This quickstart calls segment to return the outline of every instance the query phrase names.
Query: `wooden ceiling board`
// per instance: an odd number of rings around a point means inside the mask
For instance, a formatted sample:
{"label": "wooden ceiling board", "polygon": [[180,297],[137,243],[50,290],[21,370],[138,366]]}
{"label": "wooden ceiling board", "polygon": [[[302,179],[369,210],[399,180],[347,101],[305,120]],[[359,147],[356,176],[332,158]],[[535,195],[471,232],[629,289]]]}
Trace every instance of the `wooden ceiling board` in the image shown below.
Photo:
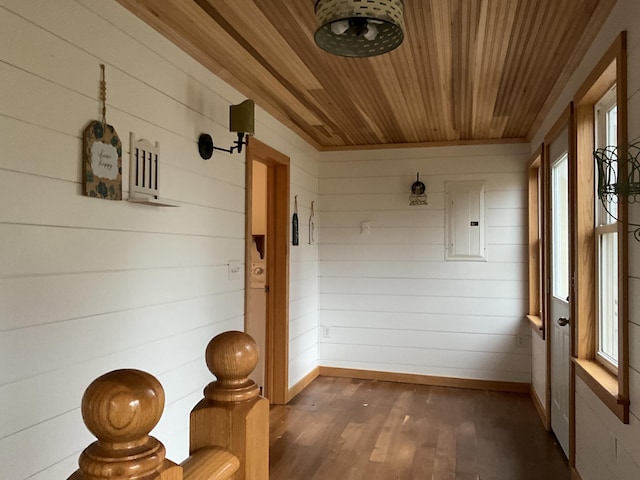
{"label": "wooden ceiling board", "polygon": [[475,55],[473,106],[473,126],[472,133],[473,137],[492,138],[500,138],[502,133],[492,134],[491,125],[496,107],[500,79],[504,72],[506,52],[509,44],[508,39],[512,30],[512,24],[514,20],[517,3],[513,2],[503,2],[499,0],[492,0],[484,3],[480,13],[479,38]]}
{"label": "wooden ceiling board", "polygon": [[[420,111],[420,105],[414,105],[416,98],[407,87],[418,77],[410,71],[413,62],[409,61],[393,62],[384,54],[371,59],[372,67],[377,73],[378,83],[377,96],[373,98],[385,97],[390,108],[389,114],[396,125],[404,127],[397,130],[397,136],[393,139],[398,140],[399,135],[410,142],[420,141],[421,135],[419,131],[425,117],[424,113]],[[397,49],[396,56],[406,58],[405,52],[410,50],[405,44]],[[412,117],[412,112],[415,112],[418,119],[418,124]]]}
{"label": "wooden ceiling board", "polygon": [[332,56],[315,45],[313,38],[316,27],[313,0],[117,0],[205,66],[320,150],[452,144],[465,144],[527,141],[539,126],[614,5],[616,0],[405,0],[405,41],[399,48],[382,56],[358,59]]}
{"label": "wooden ceiling board", "polygon": [[516,39],[517,44],[525,46],[521,51],[513,51],[513,56],[508,61],[521,67],[514,71],[514,76],[504,78],[501,93],[500,111],[511,111],[515,112],[513,123],[505,130],[505,135],[515,135],[526,136],[528,132],[526,128],[535,117],[535,106],[534,98],[535,90],[531,85],[541,85],[545,88],[538,91],[545,92],[552,87],[555,79],[549,67],[540,68],[540,65],[548,65],[547,59],[551,46],[563,32],[557,31],[559,27],[554,21],[560,18],[552,5],[537,0],[523,16],[527,20],[520,29],[520,38]]}
{"label": "wooden ceiling board", "polygon": [[[440,48],[434,49],[435,59],[430,63],[436,67],[428,69],[433,75],[434,88],[431,95],[426,95],[429,91],[426,85],[419,83],[421,91],[425,93],[426,97],[434,99],[432,107],[426,114],[432,117],[439,122],[430,126],[434,136],[439,132],[447,140],[457,140],[461,136],[456,127],[453,112],[454,99],[453,70],[453,52],[458,50],[460,38],[453,35],[453,12],[451,3],[429,2],[431,6],[429,10],[430,16],[423,23],[427,28],[419,28],[420,23],[414,24],[416,31],[422,30],[423,34],[431,35],[424,40],[433,45],[438,45]],[[420,51],[419,44],[410,43],[413,51]],[[420,62],[423,66],[422,71],[424,72],[425,62]],[[414,17],[420,19],[419,14]],[[422,38],[416,35],[418,39]]]}
{"label": "wooden ceiling board", "polygon": [[[261,107],[288,126],[315,147],[320,148],[325,142],[318,142],[318,135],[309,135],[306,126],[315,123],[319,123],[318,119],[311,116],[311,112],[294,97],[252,58],[249,53],[236,46],[235,41],[207,15],[202,10],[196,2],[191,0],[186,1],[174,0],[158,2],[154,0],[116,0],[157,30],[200,63],[225,81],[256,101]],[[279,102],[291,107],[287,109],[273,107]],[[227,48],[232,44],[235,48]]]}
{"label": "wooden ceiling board", "polygon": [[[267,25],[259,30],[264,36],[261,43],[259,39],[252,43],[251,35],[245,32],[254,32],[253,26],[248,23],[242,24],[235,10],[228,8],[223,11],[217,10],[226,3],[218,0],[214,4],[206,0],[194,0],[211,19],[209,32],[213,34],[220,31],[213,26],[219,25],[229,38],[224,36],[218,41],[214,41],[213,45],[228,45],[233,41],[242,48],[229,50],[222,48],[216,50],[215,54],[220,63],[231,66],[234,71],[238,71],[248,81],[251,88],[260,91],[264,97],[269,97],[273,91],[278,95],[282,95],[285,102],[281,102],[280,108],[287,111],[288,117],[300,117],[308,124],[318,124],[323,112],[316,106],[309,102],[307,97],[303,94],[304,89],[300,85],[299,77],[291,75],[289,71],[296,68],[306,71],[303,64],[293,64],[291,69],[287,67],[283,73],[280,59],[274,62],[273,58],[287,58],[291,59],[296,57],[285,51],[280,51],[280,55],[270,55],[268,59],[262,54],[265,49],[260,49],[260,45],[273,45],[269,42],[274,38],[281,38],[274,28]],[[287,107],[291,105],[291,99],[295,103],[302,103],[304,108],[293,110]],[[244,6],[243,12],[251,11],[248,7],[249,3],[234,2],[235,7]],[[279,103],[280,97],[276,96],[271,103]],[[276,46],[286,45],[286,42],[276,42]],[[318,83],[313,82],[312,88],[320,87]],[[239,51],[240,55],[235,54]]]}
{"label": "wooden ceiling board", "polygon": [[502,78],[499,97],[496,107],[496,115],[505,116],[514,109],[516,100],[527,94],[527,85],[526,81],[533,73],[532,69],[535,64],[531,59],[542,51],[536,47],[539,43],[536,35],[545,17],[545,9],[541,7],[539,0],[533,0],[529,2],[519,4],[512,39],[506,61],[510,67]]}
{"label": "wooden ceiling board", "polygon": [[[266,6],[265,2],[260,2],[261,9],[266,17],[274,24],[280,22],[288,27],[286,33],[291,48],[300,59],[315,76],[323,87],[309,92],[314,99],[331,99],[330,102],[323,102],[322,105],[329,108],[332,113],[331,117],[326,119],[324,125],[345,143],[369,143],[376,139],[363,137],[361,133],[352,129],[344,129],[339,126],[347,124],[356,125],[362,122],[362,118],[353,118],[357,113],[357,109],[353,108],[353,97],[346,88],[335,88],[334,78],[338,75],[344,76],[344,72],[339,71],[339,62],[332,67],[327,62],[335,61],[334,57],[318,49],[312,41],[312,31],[303,24],[300,17],[295,17],[295,10],[289,9],[283,2],[273,1]],[[312,25],[315,17],[311,16],[307,21]]]}
{"label": "wooden ceiling board", "polygon": [[535,114],[535,118],[530,127],[527,138],[531,139],[538,129],[544,120],[572,74],[577,67],[590,46],[596,34],[603,24],[616,3],[616,0],[599,0],[594,7],[591,15],[586,25],[583,26],[580,36],[574,41],[572,54],[562,71],[558,75],[555,83],[549,92],[541,107]]}
{"label": "wooden ceiling board", "polygon": [[[407,29],[417,33],[405,38],[404,53],[402,63],[411,63],[414,74],[414,84],[409,87],[403,85],[403,90],[407,90],[407,97],[405,101],[412,114],[413,118],[420,118],[419,138],[413,141],[424,141],[446,132],[439,132],[440,128],[450,130],[452,123],[441,119],[448,114],[442,109],[443,101],[443,89],[449,86],[442,83],[442,77],[446,77],[450,70],[449,65],[442,65],[442,55],[435,49],[437,32],[432,28],[434,24],[430,1],[425,1],[423,8],[416,9],[415,14],[405,19],[408,24]],[[425,68],[428,64],[433,65],[429,68]]]}
{"label": "wooden ceiling board", "polygon": [[452,4],[454,9],[452,13],[452,66],[453,88],[450,108],[453,110],[454,124],[459,139],[472,137],[472,105],[473,85],[472,81],[474,65],[471,60],[476,48],[480,6],[478,2],[466,2],[462,0],[455,0]]}
{"label": "wooden ceiling board", "polygon": [[[200,0],[199,4],[206,3],[218,23],[225,21],[225,30],[234,32],[232,35],[240,45],[252,47],[255,51],[252,56],[260,55],[265,63],[271,66],[300,90],[313,90],[322,88],[322,85],[292,48],[282,33],[291,23],[283,22],[277,26],[270,22],[260,7],[253,2],[249,2],[209,0]],[[257,24],[261,28],[254,28]]]}

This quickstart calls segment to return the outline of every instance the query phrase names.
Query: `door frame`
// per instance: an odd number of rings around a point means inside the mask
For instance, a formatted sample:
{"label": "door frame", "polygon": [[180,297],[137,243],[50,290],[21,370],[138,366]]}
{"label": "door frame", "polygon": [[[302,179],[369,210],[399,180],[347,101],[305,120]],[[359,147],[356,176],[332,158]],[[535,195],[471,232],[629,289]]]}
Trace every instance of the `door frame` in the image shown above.
{"label": "door frame", "polygon": [[265,358],[265,389],[264,394],[272,404],[286,404],[289,400],[288,377],[289,337],[289,241],[290,187],[290,158],[253,137],[249,137],[247,141],[245,180],[245,292],[244,300],[245,320],[250,309],[248,292],[250,287],[250,269],[252,246],[252,199],[253,161],[258,161],[268,166],[267,185],[267,248],[266,279],[268,287],[267,302],[265,352],[260,352]]}

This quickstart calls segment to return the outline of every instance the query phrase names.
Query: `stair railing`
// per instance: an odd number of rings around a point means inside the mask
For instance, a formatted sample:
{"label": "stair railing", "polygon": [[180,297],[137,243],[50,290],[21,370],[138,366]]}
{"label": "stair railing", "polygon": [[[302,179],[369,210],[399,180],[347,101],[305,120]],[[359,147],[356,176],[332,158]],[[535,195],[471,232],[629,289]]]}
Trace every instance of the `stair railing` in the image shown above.
{"label": "stair railing", "polygon": [[79,459],[79,469],[67,480],[268,480],[268,428],[269,402],[259,395],[259,387],[247,377],[257,365],[258,349],[252,338],[245,333],[232,331],[221,334],[212,339],[206,349],[206,364],[217,379],[204,388],[204,397],[192,410],[190,418],[190,456],[180,465],[165,458],[165,448],[160,441],[149,435],[160,419],[164,408],[164,390],[156,378],[144,371],[128,369],[112,371],[94,380],[84,392],[81,407],[83,420],[88,429],[97,439],[82,452]]}

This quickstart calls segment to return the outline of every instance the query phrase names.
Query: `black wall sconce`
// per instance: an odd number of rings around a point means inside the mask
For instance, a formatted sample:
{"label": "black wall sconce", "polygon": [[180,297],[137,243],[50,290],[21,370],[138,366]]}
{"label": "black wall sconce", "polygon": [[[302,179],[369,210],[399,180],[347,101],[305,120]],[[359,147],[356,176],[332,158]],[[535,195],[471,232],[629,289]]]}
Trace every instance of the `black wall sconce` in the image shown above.
{"label": "black wall sconce", "polygon": [[245,135],[250,135],[255,133],[255,115],[254,117],[255,104],[253,100],[248,99],[237,105],[231,105],[229,111],[229,128],[230,132],[237,132],[237,139],[231,147],[227,149],[215,146],[211,135],[203,133],[199,136],[198,143],[198,149],[202,159],[207,160],[211,158],[214,150],[224,151],[233,155],[235,149],[238,153],[242,153],[242,146],[247,144],[245,139]]}
{"label": "black wall sconce", "polygon": [[428,204],[427,200],[426,187],[424,183],[420,181],[419,177],[419,173],[417,173],[416,181],[412,184],[411,189],[411,193],[409,201],[409,205],[412,206],[426,205]]}

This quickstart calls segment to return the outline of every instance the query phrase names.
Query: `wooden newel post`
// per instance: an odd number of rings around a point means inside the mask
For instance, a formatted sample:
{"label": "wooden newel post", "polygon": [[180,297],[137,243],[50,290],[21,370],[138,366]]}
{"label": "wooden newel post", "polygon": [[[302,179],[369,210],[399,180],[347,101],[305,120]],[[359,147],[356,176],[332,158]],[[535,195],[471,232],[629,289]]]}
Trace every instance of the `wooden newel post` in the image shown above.
{"label": "wooden newel post", "polygon": [[206,349],[206,362],[209,369],[217,378],[204,389],[204,398],[192,410],[190,420],[190,453],[192,454],[200,448],[208,446],[224,447],[234,453],[240,460],[240,468],[234,478],[240,480],[268,480],[269,432],[269,401],[259,395],[259,387],[247,377],[255,369],[258,359],[258,349],[254,340],[244,332],[232,331],[220,334],[211,340]]}
{"label": "wooden newel post", "polygon": [[148,434],[158,422],[164,409],[164,391],[157,379],[148,373],[137,370],[116,370],[99,377],[90,384],[83,395],[81,409],[85,425],[98,440],[84,450],[79,459],[79,469],[67,480],[103,480],[107,479],[130,480],[182,480],[182,468],[165,458],[165,448],[162,443]]}

